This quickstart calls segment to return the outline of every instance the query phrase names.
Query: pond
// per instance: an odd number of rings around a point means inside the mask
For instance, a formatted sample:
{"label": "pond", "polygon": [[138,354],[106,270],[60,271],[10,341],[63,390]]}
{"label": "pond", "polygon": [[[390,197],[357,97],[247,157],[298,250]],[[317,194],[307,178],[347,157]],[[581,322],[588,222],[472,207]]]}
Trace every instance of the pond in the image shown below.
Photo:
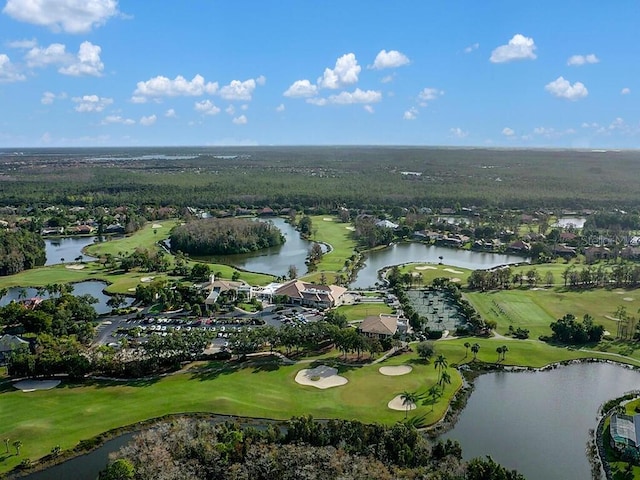
{"label": "pond", "polygon": [[581,363],[542,372],[502,372],[483,375],[476,379],[474,390],[454,429],[442,436],[460,441],[465,459],[488,455],[508,468],[517,470],[529,480],[584,480],[590,478],[590,468],[585,452],[589,430],[596,427],[598,409],[602,403],[637,388],[640,383],[640,372],[612,364],[602,363]]}
{"label": "pond", "polygon": [[586,218],[580,217],[561,217],[551,226],[556,227],[567,228],[571,226],[575,228],[582,229],[586,221]]}
{"label": "pond", "polygon": [[72,262],[82,254],[84,260],[92,260],[95,258],[82,253],[83,248],[96,242],[98,237],[93,236],[89,237],[67,237],[45,238],[46,266],[63,263]]}
{"label": "pond", "polygon": [[[107,301],[111,298],[102,291],[109,284],[99,281],[84,281],[72,284],[74,288],[73,295],[77,296],[89,294],[98,299],[98,303],[94,304],[93,306],[98,314],[111,313],[111,307],[107,306]],[[0,306],[4,306],[13,300],[17,301],[23,298],[30,298],[38,296],[47,299],[49,295],[45,293],[39,296],[36,288],[32,288],[10,287],[6,295],[0,299]],[[134,299],[126,297],[126,306],[130,305]]]}
{"label": "pond", "polygon": [[528,260],[522,256],[491,253],[457,249],[419,243],[399,243],[383,249],[370,252],[366,254],[364,259],[365,265],[357,274],[355,281],[349,286],[353,288],[372,288],[378,280],[378,270],[388,266],[419,262],[438,264],[442,256],[442,263],[447,265],[475,270],[491,268],[500,265],[524,262]]}
{"label": "pond", "polygon": [[237,267],[248,271],[278,276],[287,275],[291,265],[295,266],[299,275],[302,275],[308,271],[305,262],[308,254],[314,242],[303,239],[295,228],[286,222],[284,218],[274,217],[264,221],[270,221],[278,228],[285,237],[286,241],[283,245],[277,246],[246,254],[219,256],[199,257],[195,258],[213,263],[220,263]]}

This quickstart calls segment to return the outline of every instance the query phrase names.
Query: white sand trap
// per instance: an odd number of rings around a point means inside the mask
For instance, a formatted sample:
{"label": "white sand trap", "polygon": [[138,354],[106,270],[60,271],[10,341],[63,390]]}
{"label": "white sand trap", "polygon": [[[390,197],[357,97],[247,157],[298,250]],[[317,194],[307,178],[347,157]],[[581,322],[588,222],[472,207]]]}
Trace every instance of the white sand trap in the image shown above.
{"label": "white sand trap", "polygon": [[333,218],[328,217],[324,217],[323,220],[323,221],[327,221],[329,222],[333,221]]}
{"label": "white sand trap", "polygon": [[85,268],[85,265],[75,264],[68,264],[70,265],[66,265],[65,268],[73,270],[81,270]]}
{"label": "white sand trap", "polygon": [[408,365],[400,365],[398,366],[384,366],[379,368],[379,372],[384,375],[389,376],[398,376],[407,374],[412,371],[412,367]]}
{"label": "white sand trap", "polygon": [[59,380],[23,380],[13,384],[14,388],[18,389],[24,392],[32,392],[38,390],[47,390],[52,389],[58,386],[62,382]]}
{"label": "white sand trap", "polygon": [[416,266],[415,269],[418,270],[437,270],[437,267],[431,266],[423,265],[421,266]]}
{"label": "white sand trap", "polygon": [[162,228],[162,225],[160,224],[153,224],[152,227],[153,229]]}
{"label": "white sand trap", "polygon": [[398,395],[388,402],[388,408],[393,410],[402,411],[413,410],[417,408],[416,404],[414,402],[410,402],[409,405],[403,404],[403,400],[401,395]]}
{"label": "white sand trap", "polygon": [[131,292],[135,292],[136,290],[136,288],[128,288],[127,290]]}
{"label": "white sand trap", "polygon": [[629,301],[629,302],[634,300],[634,298],[630,297],[624,297],[623,300],[625,301]]}
{"label": "white sand trap", "polygon": [[346,226],[345,228],[350,231],[355,231],[355,227],[353,226]]}
{"label": "white sand trap", "polygon": [[621,295],[626,293],[623,291],[616,291],[615,293]]}
{"label": "white sand trap", "polygon": [[146,283],[150,283],[154,278],[155,277],[142,277],[141,279],[140,277],[140,282]]}
{"label": "white sand trap", "polygon": [[456,274],[463,274],[464,272],[449,268],[444,268],[446,269],[442,269],[445,271]]}
{"label": "white sand trap", "polygon": [[303,385],[313,386],[317,388],[324,389],[339,386],[346,384],[349,381],[344,377],[337,375],[338,369],[323,365],[319,366],[311,369],[304,369],[299,371],[295,377],[295,381],[300,384]]}
{"label": "white sand trap", "polygon": [[459,282],[457,283],[461,282],[461,279],[456,277],[452,277],[454,278],[450,278],[450,282]]}

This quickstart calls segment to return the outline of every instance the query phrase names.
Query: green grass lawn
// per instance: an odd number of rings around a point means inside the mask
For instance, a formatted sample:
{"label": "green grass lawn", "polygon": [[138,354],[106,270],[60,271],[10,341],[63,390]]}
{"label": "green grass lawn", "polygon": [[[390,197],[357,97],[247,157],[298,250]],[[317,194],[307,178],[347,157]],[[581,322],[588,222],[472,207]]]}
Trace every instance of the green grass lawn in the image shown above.
{"label": "green grass lawn", "polygon": [[[392,358],[381,365],[412,364],[413,370],[410,374],[394,377],[381,375],[378,371],[379,365],[359,367],[339,366],[340,374],[350,380],[346,385],[325,390],[296,384],[294,378],[297,372],[310,365],[279,366],[271,361],[257,361],[239,368],[229,368],[217,363],[195,365],[187,372],[149,381],[113,382],[90,382],[83,384],[64,384],[53,390],[24,393],[13,389],[8,383],[0,386],[0,426],[3,438],[18,439],[23,442],[21,457],[12,456],[0,462],[0,473],[5,472],[16,465],[21,458],[37,459],[46,454],[57,444],[63,449],[73,448],[81,439],[87,439],[107,430],[171,413],[188,412],[212,412],[224,414],[283,419],[296,415],[310,414],[317,418],[339,418],[391,424],[404,418],[404,412],[390,410],[386,403],[403,391],[424,391],[437,380],[437,373],[433,366],[422,363],[412,354]],[[461,384],[460,376],[450,368],[453,383],[446,388],[445,395],[433,406],[420,404],[412,415],[426,415],[427,422],[433,422],[445,413],[448,399]]]}
{"label": "green grass lawn", "polygon": [[347,305],[343,305],[337,308],[337,312],[345,315],[347,320],[350,321],[361,320],[368,316],[372,316],[382,314],[388,314],[392,313],[392,309],[387,305],[383,303],[359,303],[361,304]]}
{"label": "green grass lawn", "polygon": [[441,278],[458,279],[458,281],[461,285],[465,285],[469,276],[472,272],[472,270],[445,265],[425,264],[409,264],[400,267],[400,273],[410,273],[416,280],[415,285],[418,286],[424,285],[425,286],[430,285],[434,278]]}
{"label": "green grass lawn", "polygon": [[[630,314],[635,314],[640,306],[640,290],[628,290],[617,289],[613,290],[599,289],[583,291],[566,291],[562,289],[534,290],[525,288],[485,293],[471,292],[464,294],[484,318],[497,320],[498,332],[502,334],[506,333],[509,325],[525,327],[530,329],[532,337],[537,338],[540,334],[551,335],[549,324],[568,313],[573,313],[579,320],[587,313],[592,316],[597,323],[603,324],[606,330],[615,335],[618,322],[613,320],[616,309],[620,306],[625,306]],[[504,315],[496,306],[502,306]]]}
{"label": "green grass lawn", "polygon": [[352,231],[348,228],[353,226],[349,223],[343,223],[338,221],[337,217],[323,216],[313,216],[312,219],[314,234],[311,239],[315,241],[324,242],[331,245],[332,251],[324,255],[318,265],[318,271],[333,272],[338,272],[343,269],[345,261],[355,253],[356,242],[353,238]]}

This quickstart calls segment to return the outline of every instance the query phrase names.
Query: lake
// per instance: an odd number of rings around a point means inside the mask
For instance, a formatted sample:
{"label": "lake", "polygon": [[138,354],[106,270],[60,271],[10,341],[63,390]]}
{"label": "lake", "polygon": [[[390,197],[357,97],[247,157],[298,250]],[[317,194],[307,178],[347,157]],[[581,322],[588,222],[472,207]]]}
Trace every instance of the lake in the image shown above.
{"label": "lake", "polygon": [[[498,462],[511,469],[516,469],[529,480],[585,480],[590,478],[590,468],[585,452],[589,429],[595,428],[597,423],[596,415],[601,404],[630,390],[637,389],[640,384],[640,372],[612,364],[600,363],[581,363],[540,372],[500,372],[481,375],[475,382],[475,388],[454,429],[440,437],[461,441],[464,459],[490,455]],[[29,480],[59,479],[95,480],[98,471],[105,466],[109,452],[118,450],[132,435],[126,434],[112,440],[96,451],[70,460],[62,464],[28,476]]]}
{"label": "lake", "polygon": [[56,264],[73,262],[78,256],[82,255],[85,260],[93,260],[94,258],[83,253],[82,249],[87,246],[92,244],[96,241],[98,237],[92,236],[90,237],[67,237],[45,238],[46,266]]}
{"label": "lake", "polygon": [[357,289],[361,288],[365,289],[373,287],[378,280],[377,272],[381,269],[389,266],[415,262],[436,264],[440,262],[439,256],[443,256],[442,263],[447,265],[475,270],[491,268],[500,265],[525,262],[526,258],[522,256],[491,253],[443,247],[415,242],[394,244],[386,248],[366,253],[364,259],[365,266],[358,271],[356,279],[349,287]]}
{"label": "lake", "polygon": [[295,266],[299,275],[307,273],[306,258],[314,242],[301,238],[300,233],[283,218],[275,217],[264,221],[271,221],[281,232],[287,241],[282,245],[246,254],[237,255],[194,257],[200,260],[205,260],[209,262],[230,265],[249,271],[277,276],[287,276],[290,265]]}
{"label": "lake", "polygon": [[[111,313],[111,307],[107,306],[107,302],[110,297],[102,292],[107,287],[107,283],[99,281],[84,281],[72,284],[74,288],[72,294],[77,296],[89,294],[98,299],[98,303],[94,304],[93,306],[98,314]],[[21,293],[23,289],[26,296],[23,298],[30,298],[38,296],[35,288],[10,287],[6,295],[0,299],[0,306],[4,306],[13,300],[17,301],[22,298]],[[126,305],[130,305],[134,300],[128,297],[126,299]],[[43,298],[49,298],[46,293],[39,296]]]}
{"label": "lake", "polygon": [[529,480],[583,480],[591,478],[589,465],[585,452],[589,430],[596,427],[598,409],[603,402],[640,387],[640,372],[612,364],[602,363],[582,363],[562,367],[542,372],[502,372],[486,374],[476,379],[475,388],[454,429],[441,437],[460,441],[465,459],[488,455],[508,468],[517,470]]}

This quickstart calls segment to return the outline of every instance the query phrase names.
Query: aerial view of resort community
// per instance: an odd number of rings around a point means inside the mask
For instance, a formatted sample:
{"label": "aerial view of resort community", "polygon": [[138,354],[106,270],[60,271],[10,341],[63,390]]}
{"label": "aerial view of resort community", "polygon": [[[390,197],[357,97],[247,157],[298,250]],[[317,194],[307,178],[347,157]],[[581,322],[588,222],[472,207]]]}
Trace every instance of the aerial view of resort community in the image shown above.
{"label": "aerial view of resort community", "polygon": [[5,0],[0,3],[0,313],[0,478],[38,480],[640,480],[640,120],[634,98],[638,53],[634,43],[640,12],[631,1],[606,7],[588,2],[402,2],[266,2],[90,0]]}

